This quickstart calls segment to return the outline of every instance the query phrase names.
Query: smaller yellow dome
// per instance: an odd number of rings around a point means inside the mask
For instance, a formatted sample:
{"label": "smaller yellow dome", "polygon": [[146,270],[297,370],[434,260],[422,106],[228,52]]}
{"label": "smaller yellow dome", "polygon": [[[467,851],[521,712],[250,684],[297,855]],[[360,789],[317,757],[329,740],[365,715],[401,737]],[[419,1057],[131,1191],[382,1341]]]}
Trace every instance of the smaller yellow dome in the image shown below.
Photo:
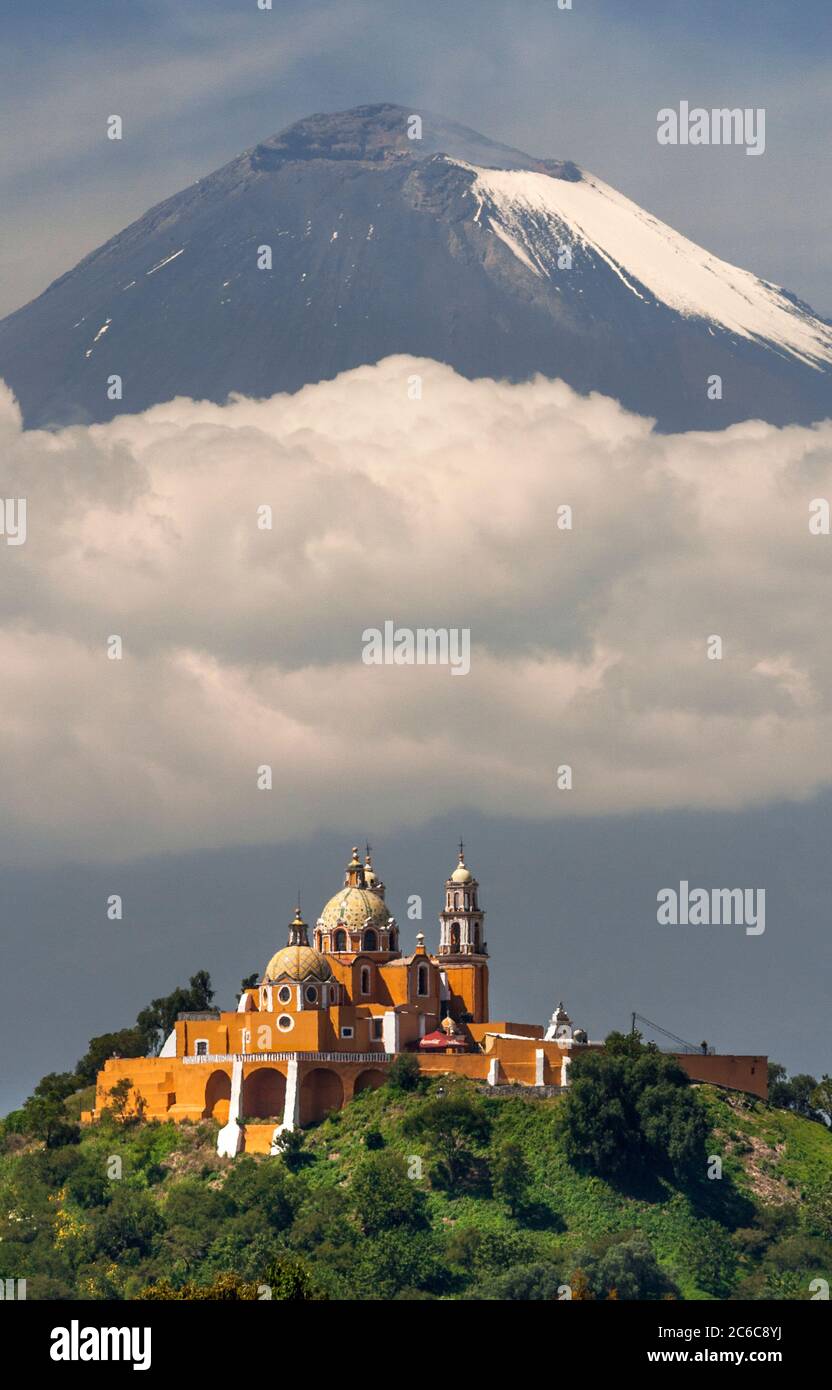
{"label": "smaller yellow dome", "polygon": [[451,881],[456,884],[467,884],[473,881],[473,875],[461,858],[458,865],[451,876]]}
{"label": "smaller yellow dome", "polygon": [[295,982],[302,983],[312,979],[320,981],[325,981],[331,978],[331,968],[324,956],[311,947],[303,945],[290,945],[279,950],[271,959],[266,967],[265,976],[266,980],[277,980],[284,977]]}

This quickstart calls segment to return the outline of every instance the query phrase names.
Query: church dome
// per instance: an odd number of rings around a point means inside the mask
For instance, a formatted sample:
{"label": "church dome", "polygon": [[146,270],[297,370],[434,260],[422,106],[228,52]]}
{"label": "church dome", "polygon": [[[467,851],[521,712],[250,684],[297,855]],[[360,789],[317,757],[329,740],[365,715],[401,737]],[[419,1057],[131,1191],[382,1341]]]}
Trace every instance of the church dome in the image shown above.
{"label": "church dome", "polygon": [[331,967],[323,955],[308,945],[289,945],[279,950],[271,959],[266,967],[265,978],[269,980],[275,980],[285,977],[294,982],[303,983],[309,980],[326,981],[331,977]]}
{"label": "church dome", "polygon": [[450,882],[457,885],[466,885],[474,882],[473,875],[465,863],[464,854],[464,846],[460,841],[459,852],[459,861],[457,866],[450,877]]}
{"label": "church dome", "polygon": [[334,929],[340,922],[349,930],[358,931],[362,929],[369,919],[369,925],[379,930],[386,930],[390,919],[390,912],[386,904],[379,894],[370,889],[353,886],[348,886],[343,888],[330,899],[323,909],[319,921],[320,927]]}

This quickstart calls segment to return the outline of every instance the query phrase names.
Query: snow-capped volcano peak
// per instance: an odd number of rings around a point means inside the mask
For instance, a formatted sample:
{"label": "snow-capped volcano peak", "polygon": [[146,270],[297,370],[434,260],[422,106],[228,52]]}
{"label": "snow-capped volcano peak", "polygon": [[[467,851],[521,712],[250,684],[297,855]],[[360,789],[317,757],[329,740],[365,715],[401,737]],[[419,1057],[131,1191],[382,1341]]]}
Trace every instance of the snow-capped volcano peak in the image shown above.
{"label": "snow-capped volcano peak", "polygon": [[474,173],[472,192],[477,202],[475,220],[491,229],[532,273],[554,279],[559,275],[558,258],[564,248],[579,249],[601,258],[634,296],[645,302],[660,303],[686,317],[702,319],[723,331],[779,349],[815,368],[832,361],[832,329],[774,285],[709,253],[596,177],[583,172],[579,179],[564,179],[528,170],[482,168],[459,161],[450,161]]}
{"label": "snow-capped volcano peak", "polygon": [[[0,374],[18,397],[28,427],[102,420],[181,395],[224,401],[232,391],[259,397],[292,390],[392,355],[407,354],[444,361],[465,376],[523,381],[539,373],[614,398],[667,429],[714,429],[747,418],[806,423],[832,415],[832,329],[792,296],[710,254],[568,160],[530,155],[440,117],[387,103],[310,116],[262,142],[146,213],[0,324]],[[124,394],[112,399],[108,383],[117,376]]]}

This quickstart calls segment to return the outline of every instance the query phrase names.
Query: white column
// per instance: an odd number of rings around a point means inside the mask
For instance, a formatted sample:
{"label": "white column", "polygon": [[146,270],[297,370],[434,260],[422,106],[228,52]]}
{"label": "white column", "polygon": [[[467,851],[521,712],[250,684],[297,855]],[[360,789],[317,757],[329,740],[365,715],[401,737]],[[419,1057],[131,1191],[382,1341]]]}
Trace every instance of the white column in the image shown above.
{"label": "white column", "polygon": [[564,1055],[561,1062],[561,1086],[568,1087],[570,1083],[569,1074],[569,1070],[572,1060],[570,1056]]}
{"label": "white column", "polygon": [[536,1049],[535,1054],[535,1086],[544,1086],[545,1064],[545,1051],[542,1049]]}
{"label": "white column", "polygon": [[283,1119],[280,1125],[273,1131],[270,1149],[271,1155],[279,1152],[275,1142],[284,1131],[292,1131],[298,1127],[299,1123],[300,1098],[299,1075],[299,1062],[293,1058],[288,1063],[286,1088]]}
{"label": "white column", "polygon": [[488,1085],[493,1086],[499,1083],[500,1067],[499,1058],[495,1057],[490,1060],[487,1081]]}
{"label": "white column", "polygon": [[219,1156],[234,1157],[242,1151],[244,1146],[244,1132],[239,1123],[241,1116],[242,1082],[242,1061],[239,1057],[232,1064],[231,1092],[228,1122],[220,1130],[217,1142],[217,1152]]}
{"label": "white column", "polygon": [[400,1032],[400,1022],[398,1014],[393,1010],[387,1010],[383,1017],[383,1042],[386,1053],[395,1053],[399,1052]]}

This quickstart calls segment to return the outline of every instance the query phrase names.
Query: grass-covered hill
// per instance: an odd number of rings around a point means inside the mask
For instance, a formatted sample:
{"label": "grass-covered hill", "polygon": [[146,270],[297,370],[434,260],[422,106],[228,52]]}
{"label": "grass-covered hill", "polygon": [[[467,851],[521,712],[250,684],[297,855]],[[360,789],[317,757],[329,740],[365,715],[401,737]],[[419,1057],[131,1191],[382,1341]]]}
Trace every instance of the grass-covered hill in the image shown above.
{"label": "grass-covered hill", "polygon": [[[35,1139],[15,1114],[3,1122],[0,1162],[0,1278],[26,1278],[29,1299],[172,1297],[263,1297],[266,1284],[275,1298],[384,1299],[558,1299],[567,1287],[579,1298],[809,1299],[817,1277],[832,1282],[832,1134],[824,1123],[707,1087],[687,1087],[683,1104],[662,1072],[627,1137],[598,1076],[590,1078],[589,1109],[581,1112],[580,1090],[553,1100],[488,1095],[471,1083],[419,1079],[404,1065],[393,1083],[359,1095],[347,1108],[292,1139],[279,1157],[218,1159],[213,1122],[179,1126],[110,1117],[80,1132],[73,1123],[88,1097],[80,1091],[60,1101],[67,1123]],[[613,1131],[620,1146],[604,1154],[605,1137]]]}

